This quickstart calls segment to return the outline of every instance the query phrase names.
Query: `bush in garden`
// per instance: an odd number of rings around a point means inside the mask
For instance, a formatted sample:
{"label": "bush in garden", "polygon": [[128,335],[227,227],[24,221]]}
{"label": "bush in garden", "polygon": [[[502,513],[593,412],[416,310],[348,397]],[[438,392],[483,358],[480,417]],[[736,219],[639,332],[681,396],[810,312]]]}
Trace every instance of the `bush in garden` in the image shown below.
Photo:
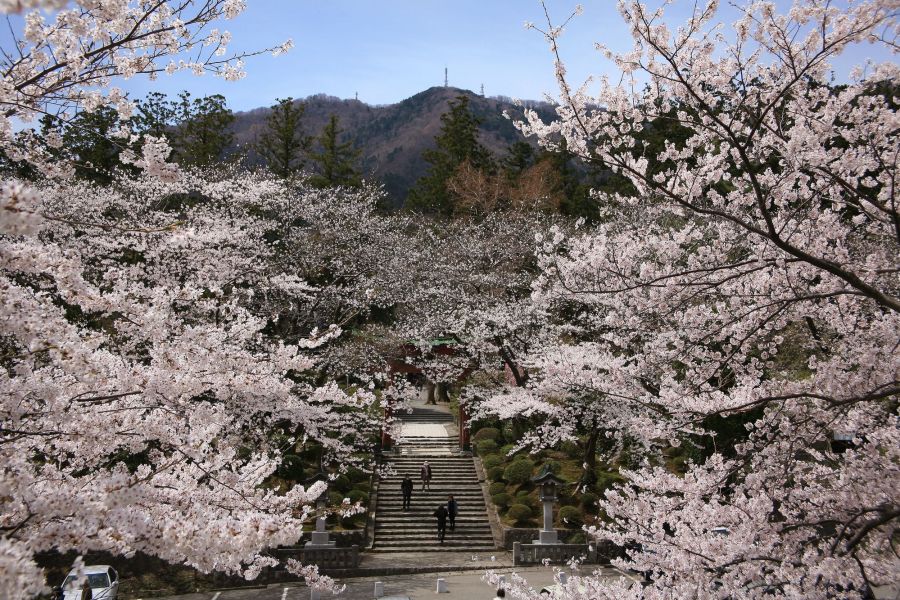
{"label": "bush in garden", "polygon": [[538,504],[537,500],[527,491],[519,491],[515,496],[515,503],[522,504],[528,506],[533,509],[537,508]]}
{"label": "bush in garden", "polygon": [[345,474],[354,484],[358,482],[367,481],[369,480],[369,473],[358,468],[354,467],[350,467]]}
{"label": "bush in garden", "polygon": [[497,441],[501,434],[500,430],[492,427],[486,427],[481,429],[476,432],[472,439],[475,442],[486,440],[492,440]]}
{"label": "bush in garden", "polygon": [[528,506],[521,504],[514,504],[507,510],[507,516],[517,523],[522,523],[528,521],[532,515],[532,509]]}
{"label": "bush in garden", "polygon": [[519,458],[506,467],[504,474],[504,479],[511,484],[523,484],[530,481],[533,475],[534,467],[534,462],[527,458]]}
{"label": "bush in garden", "polygon": [[508,506],[511,500],[510,495],[504,492],[493,494],[491,497],[493,503],[499,507],[504,507]]}
{"label": "bush in garden", "polygon": [[570,458],[574,459],[578,459],[582,458],[582,454],[580,449],[576,443],[571,441],[565,441],[560,446],[560,450],[566,454]]}
{"label": "bush in garden", "polygon": [[625,480],[618,472],[608,471],[603,471],[596,474],[597,475],[596,487],[598,491],[604,491],[609,488],[618,483],[624,482]]}
{"label": "bush in garden", "polygon": [[582,507],[586,510],[593,512],[597,511],[597,506],[598,496],[591,492],[586,492],[581,495],[580,500]]}
{"label": "bush in garden", "polygon": [[582,544],[586,543],[586,538],[583,532],[579,531],[570,536],[566,542],[566,543],[571,544]]}
{"label": "bush in garden", "polygon": [[364,505],[368,505],[369,494],[363,491],[356,489],[354,489],[349,492],[348,497],[352,503],[360,502]]}
{"label": "bush in garden", "polygon": [[503,493],[506,491],[506,484],[501,482],[497,482],[491,484],[489,488],[489,492],[492,496],[496,494]]}
{"label": "bush in garden", "polygon": [[560,508],[558,514],[560,523],[567,528],[580,528],[584,523],[583,515],[577,507],[571,506],[565,506]]}
{"label": "bush in garden", "polygon": [[342,474],[337,477],[329,483],[329,487],[332,489],[345,494],[351,490],[353,486],[350,478]]}
{"label": "bush in garden", "polygon": [[495,453],[498,448],[497,443],[493,440],[488,439],[477,442],[475,446],[478,454],[483,456],[488,454]]}
{"label": "bush in garden", "polygon": [[499,481],[503,479],[504,474],[504,470],[505,470],[503,466],[497,466],[488,470],[488,478],[493,481]]}
{"label": "bush in garden", "polygon": [[500,453],[504,456],[510,456],[513,451],[515,448],[515,444],[506,444],[500,448]]}
{"label": "bush in garden", "polygon": [[498,454],[490,454],[481,458],[485,469],[488,470],[501,465],[504,462],[502,457]]}
{"label": "bush in garden", "polygon": [[278,468],[277,473],[282,478],[293,481],[302,481],[304,473],[302,459],[296,455],[290,454],[284,456],[281,464]]}

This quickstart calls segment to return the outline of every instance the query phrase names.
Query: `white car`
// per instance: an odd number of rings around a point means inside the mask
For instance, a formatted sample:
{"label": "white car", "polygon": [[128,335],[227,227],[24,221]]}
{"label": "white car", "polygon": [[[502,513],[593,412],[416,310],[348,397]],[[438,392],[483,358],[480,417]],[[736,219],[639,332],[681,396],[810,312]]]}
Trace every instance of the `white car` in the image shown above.
{"label": "white car", "polygon": [[[109,565],[92,565],[83,567],[83,572],[87,579],[92,591],[92,600],[116,600],[119,587],[119,578],[117,572]],[[81,600],[81,587],[76,588],[74,583],[78,578],[78,569],[73,569],[68,575],[62,585],[63,595],[63,600]]]}

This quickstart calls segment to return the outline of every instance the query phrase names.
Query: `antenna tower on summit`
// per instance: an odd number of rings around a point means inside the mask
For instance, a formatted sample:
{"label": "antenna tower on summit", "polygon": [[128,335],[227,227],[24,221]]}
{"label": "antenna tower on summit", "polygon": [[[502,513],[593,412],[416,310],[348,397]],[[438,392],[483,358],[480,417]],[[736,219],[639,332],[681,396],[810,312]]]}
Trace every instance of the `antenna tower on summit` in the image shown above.
{"label": "antenna tower on summit", "polygon": [[448,69],[445,65],[445,75],[444,88],[449,87],[448,82]]}

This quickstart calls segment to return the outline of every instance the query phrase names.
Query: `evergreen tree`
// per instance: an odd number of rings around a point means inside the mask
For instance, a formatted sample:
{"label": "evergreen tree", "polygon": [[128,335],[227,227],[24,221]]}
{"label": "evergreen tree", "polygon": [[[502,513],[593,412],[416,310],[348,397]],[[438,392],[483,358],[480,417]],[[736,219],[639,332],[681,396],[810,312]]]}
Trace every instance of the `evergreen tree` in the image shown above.
{"label": "evergreen tree", "polygon": [[454,207],[454,198],[447,186],[447,182],[463,162],[468,162],[472,167],[489,173],[493,168],[490,152],[478,142],[478,126],[481,122],[470,112],[467,97],[461,95],[454,101],[450,101],[450,111],[441,116],[441,131],[435,139],[436,148],[423,152],[423,159],[431,165],[427,174],[420,178],[412,190],[407,201],[407,206],[415,210],[437,214],[452,215]]}
{"label": "evergreen tree", "polygon": [[136,129],[140,133],[160,137],[171,137],[172,131],[175,125],[176,107],[165,94],[158,92],[150,92],[146,98],[137,103],[137,110],[132,120]]}
{"label": "evergreen tree", "polygon": [[510,180],[515,180],[523,172],[535,163],[535,154],[534,149],[527,141],[519,140],[509,146],[507,155],[503,158],[502,163],[503,169]]}
{"label": "evergreen tree", "polygon": [[118,157],[124,148],[122,140],[115,140],[111,137],[119,129],[120,123],[118,112],[112,108],[104,106],[91,112],[83,111],[64,124],[55,117],[47,116],[41,121],[41,136],[46,139],[53,135],[60,136],[62,144],[58,147],[47,146],[49,155],[74,162],[76,177],[106,184],[111,181],[116,170],[123,167]]}
{"label": "evergreen tree", "polygon": [[349,186],[354,187],[361,185],[361,177],[355,166],[358,160],[360,153],[349,140],[342,143],[338,141],[342,132],[338,125],[339,120],[336,115],[332,115],[317,140],[321,150],[311,155],[311,159],[318,164],[318,172],[310,181],[317,187]]}
{"label": "evergreen tree", "polygon": [[305,103],[295,102],[292,97],[277,99],[277,103],[271,107],[272,112],[267,119],[267,130],[262,135],[257,145],[257,150],[267,163],[269,170],[281,177],[286,177],[295,172],[299,171],[305,164],[304,155],[308,152],[311,145],[311,137],[303,135],[302,120],[306,107]]}
{"label": "evergreen tree", "polygon": [[219,94],[191,100],[189,92],[182,92],[179,96],[180,100],[176,108],[176,115],[179,123],[174,139],[177,159],[180,163],[190,165],[207,165],[219,161],[233,140],[233,133],[230,128],[235,118],[231,110],[227,108],[225,98]]}

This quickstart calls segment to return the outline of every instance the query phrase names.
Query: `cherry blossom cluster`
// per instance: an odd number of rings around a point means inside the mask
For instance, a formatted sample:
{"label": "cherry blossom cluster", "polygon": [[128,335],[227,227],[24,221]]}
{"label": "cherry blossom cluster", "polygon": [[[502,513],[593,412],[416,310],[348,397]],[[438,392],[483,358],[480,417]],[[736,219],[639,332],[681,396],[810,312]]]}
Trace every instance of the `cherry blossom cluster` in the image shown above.
{"label": "cherry blossom cluster", "polygon": [[[547,340],[522,359],[533,377],[490,398],[481,409],[499,416],[535,415],[547,424],[525,442],[540,446],[572,438],[584,420],[645,446],[644,466],[625,472],[629,482],[606,493],[600,504],[607,518],[588,529],[593,537],[613,541],[626,551],[618,565],[647,575],[651,584],[644,589],[630,581],[604,582],[596,574],[572,579],[561,598],[869,597],[873,586],[897,583],[896,528],[900,518],[900,488],[898,408],[900,349],[900,216],[897,209],[897,66],[891,62],[856,71],[849,85],[831,86],[831,61],[851,45],[865,43],[896,50],[898,4],[894,2],[857,2],[842,6],[800,0],[783,16],[768,1],[748,4],[730,31],[717,21],[718,2],[699,3],[681,27],[670,27],[663,10],[625,0],[618,7],[635,40],[632,50],[618,54],[600,47],[624,74],[617,84],[603,76],[578,88],[569,85],[558,48],[562,29],[549,24],[544,33],[557,60],[560,97],[558,120],[545,125],[530,111],[520,128],[551,148],[564,139],[568,150],[627,179],[634,192],[595,195],[606,213],[602,225],[572,233],[557,229],[537,238],[540,275],[533,282],[532,302],[546,317]],[[661,449],[695,443],[716,449],[678,474],[661,465]],[[747,433],[730,447],[719,446],[708,424],[710,418],[743,419]],[[526,587],[518,587],[512,597],[529,597]]]}
{"label": "cherry blossom cluster", "polygon": [[[198,2],[118,0],[112,2],[41,0],[6,0],[0,4],[0,11],[16,14],[12,29],[13,41],[0,55],[3,83],[0,89],[0,147],[12,160],[29,162],[48,176],[63,177],[71,175],[71,166],[53,160],[45,145],[27,130],[17,135],[14,131],[15,121],[28,124],[44,115],[51,115],[64,124],[79,111],[95,111],[104,105],[116,109],[124,121],[134,112],[134,104],[115,82],[144,74],[151,79],[184,71],[199,75],[210,73],[228,80],[242,79],[245,58],[268,51],[277,56],[291,49],[291,41],[264,51],[229,53],[231,34],[215,26],[216,22],[236,18],[245,8],[245,0],[205,0]],[[158,143],[144,153],[142,166],[155,171],[161,170],[168,153],[161,150]],[[123,147],[128,144],[129,132],[126,128],[118,134]]]}
{"label": "cherry blossom cluster", "polygon": [[[3,581],[31,581],[36,571],[32,556],[45,550],[106,551],[125,556],[142,551],[179,564],[253,576],[272,561],[259,553],[268,548],[296,543],[324,484],[281,490],[266,484],[284,456],[312,440],[323,446],[325,460],[349,461],[379,426],[368,407],[375,401],[372,392],[316,381],[317,352],[342,334],[339,326],[306,327],[287,342],[272,329],[281,316],[315,301],[317,289],[280,261],[273,233],[299,218],[305,188],[293,188],[268,176],[219,170],[215,173],[186,172],[177,183],[146,175],[104,187],[79,182],[45,183],[29,189],[12,180],[3,185],[4,206],[14,206],[17,219],[5,220],[0,245],[0,334],[3,368],[0,372],[0,529],[3,533],[0,571]],[[23,585],[3,597],[24,598],[33,594],[34,585]]]}

